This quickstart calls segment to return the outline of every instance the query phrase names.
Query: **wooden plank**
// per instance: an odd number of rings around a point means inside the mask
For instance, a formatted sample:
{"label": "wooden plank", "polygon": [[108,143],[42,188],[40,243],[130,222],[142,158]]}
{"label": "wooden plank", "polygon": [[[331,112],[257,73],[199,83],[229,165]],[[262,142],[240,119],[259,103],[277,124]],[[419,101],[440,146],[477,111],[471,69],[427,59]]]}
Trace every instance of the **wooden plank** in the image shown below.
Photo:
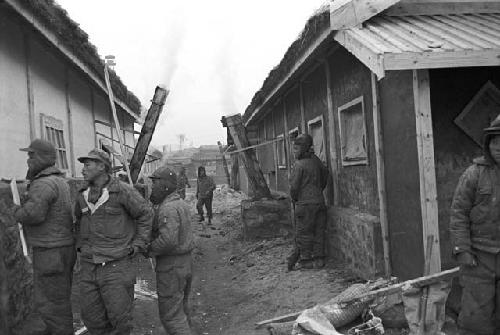
{"label": "wooden plank", "polygon": [[374,139],[377,173],[377,180],[379,204],[379,216],[381,227],[383,248],[384,264],[384,268],[386,277],[390,277],[392,273],[390,259],[389,236],[389,227],[387,213],[387,201],[385,185],[385,169],[383,149],[383,137],[380,113],[380,105],[378,81],[375,74],[371,73],[371,78],[373,109]]}
{"label": "wooden plank", "polygon": [[386,15],[395,16],[420,15],[432,15],[455,14],[491,13],[498,13],[500,10],[500,3],[496,0],[477,1],[469,0],[403,0],[389,8],[385,13]]}
{"label": "wooden plank", "polygon": [[327,59],[323,59],[323,63],[326,79],[326,84],[327,112],[328,128],[330,159],[330,164],[332,176],[333,184],[333,205],[337,207],[340,203],[339,180],[339,168],[337,150],[337,146],[335,120],[335,113],[334,109],[333,104],[331,76],[331,71],[330,66]]}
{"label": "wooden plank", "polygon": [[136,183],[146,155],[156,126],[162,110],[169,92],[167,89],[157,86],[147,114],[138,140],[130,163],[130,171],[131,179],[134,184]]}
{"label": "wooden plank", "polygon": [[397,3],[401,0],[337,0],[330,3],[330,22],[332,30],[339,30],[348,29],[359,25],[365,21],[376,15]]}
{"label": "wooden plank", "polygon": [[384,55],[384,64],[385,70],[397,70],[420,69],[450,68],[488,66],[500,66],[500,48],[486,50],[475,50],[448,52],[409,53],[391,54]]}
{"label": "wooden plank", "polygon": [[302,81],[299,81],[299,102],[301,122],[301,133],[307,133],[306,125],[305,112],[304,98],[303,87]]}
{"label": "wooden plank", "polygon": [[335,34],[334,39],[351,53],[373,72],[376,74],[379,79],[383,78],[385,76],[384,61],[384,56],[375,52],[364,44],[349,30],[340,31]]}
{"label": "wooden plank", "polygon": [[[254,199],[270,198],[270,191],[256,158],[255,149],[242,151],[239,155],[242,160],[248,178],[249,184],[252,190]],[[248,147],[249,144],[242,118],[240,113],[235,115],[227,116],[225,118],[225,123],[227,126],[238,150]]]}
{"label": "wooden plank", "polygon": [[65,69],[65,98],[67,114],[68,130],[69,145],[70,153],[70,164],[72,177],[76,176],[75,158],[74,145],[74,139],[73,120],[71,108],[70,98],[69,85],[69,70],[67,66]]}
{"label": "wooden plank", "polygon": [[427,242],[428,236],[434,235],[434,242],[433,249],[430,261],[430,273],[435,273],[441,270],[439,231],[437,193],[434,157],[434,147],[432,121],[430,98],[430,89],[429,74],[428,70],[413,70],[413,81],[414,99],[416,123],[416,135],[418,154],[420,185],[420,191],[424,250],[427,250]]}
{"label": "wooden plank", "polygon": [[29,33],[25,32],[23,35],[25,63],[26,78],[27,92],[28,106],[29,126],[30,142],[37,138],[36,133],[36,128],[34,98],[32,78],[31,63],[31,39]]}
{"label": "wooden plank", "polygon": [[219,140],[217,143],[221,154],[223,166],[226,176],[228,185],[231,185],[230,178],[230,176],[227,163],[225,156],[225,153],[221,142]]}
{"label": "wooden plank", "polygon": [[[492,43],[496,47],[500,47],[500,40],[498,37],[498,30],[496,34],[492,27],[486,27],[475,23],[466,19],[460,19],[455,16],[438,16],[434,18],[439,21],[456,27],[460,29],[462,33],[468,34],[475,37],[475,39],[482,39],[490,44],[486,48],[490,48]],[[478,32],[482,33],[479,37]]]}
{"label": "wooden plank", "polygon": [[284,315],[269,319],[261,321],[255,324],[257,329],[261,328],[269,324],[274,323],[282,323],[296,320],[298,316],[303,312],[301,311],[297,312],[295,312]]}
{"label": "wooden plank", "polygon": [[95,148],[98,148],[99,144],[97,136],[96,118],[95,111],[95,99],[93,87],[89,86],[90,95],[91,103],[91,110],[93,122],[93,124]]}

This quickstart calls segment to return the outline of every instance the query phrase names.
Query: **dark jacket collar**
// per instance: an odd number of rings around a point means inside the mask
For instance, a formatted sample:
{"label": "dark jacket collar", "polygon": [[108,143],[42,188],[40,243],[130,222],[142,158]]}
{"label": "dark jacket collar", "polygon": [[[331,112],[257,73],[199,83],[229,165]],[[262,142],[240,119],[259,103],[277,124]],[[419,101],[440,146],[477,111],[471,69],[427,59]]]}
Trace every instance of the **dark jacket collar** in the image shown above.
{"label": "dark jacket collar", "polygon": [[49,176],[52,175],[62,175],[62,173],[58,168],[54,166],[51,166],[44,169],[34,176],[33,180],[43,177]]}
{"label": "dark jacket collar", "polygon": [[[103,186],[109,190],[107,191],[111,193],[115,193],[119,192],[120,188],[120,183],[122,183],[119,179],[110,175],[110,179],[109,182]],[[82,192],[89,188],[89,184],[88,183],[84,183],[86,184],[80,188],[78,192]]]}
{"label": "dark jacket collar", "polygon": [[181,199],[179,194],[175,191],[170,194],[163,200],[162,204],[174,201],[179,200]]}

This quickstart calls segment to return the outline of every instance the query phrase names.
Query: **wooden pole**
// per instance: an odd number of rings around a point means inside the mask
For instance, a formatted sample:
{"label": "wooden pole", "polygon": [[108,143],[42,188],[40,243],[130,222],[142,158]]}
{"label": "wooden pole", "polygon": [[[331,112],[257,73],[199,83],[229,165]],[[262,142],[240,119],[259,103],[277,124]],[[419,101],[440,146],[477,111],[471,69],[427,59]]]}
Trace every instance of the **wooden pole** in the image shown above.
{"label": "wooden pole", "polygon": [[[253,192],[254,199],[270,198],[270,191],[263,175],[256,157],[255,149],[243,151],[240,155],[249,181],[249,184]],[[229,130],[237,149],[242,149],[248,147],[249,143],[246,132],[242,119],[241,114],[234,115],[224,117],[225,123]]]}
{"label": "wooden pole", "polygon": [[[25,235],[22,224],[18,222],[18,227],[23,254],[27,261],[31,264],[32,262],[31,258],[28,252],[28,246],[26,240]],[[15,178],[14,177],[11,181],[10,186],[14,204],[19,206],[21,205],[20,198],[17,186],[17,183]]]}
{"label": "wooden pole", "polygon": [[[123,135],[116,111],[116,107],[114,101],[114,97],[110,81],[109,76],[108,64],[105,64],[104,73],[105,71],[105,79],[107,87],[109,100],[116,129],[121,151],[122,157],[122,163],[125,168],[128,178],[130,185],[133,186],[133,183],[131,178],[130,171],[128,164],[128,155],[124,144]],[[113,132],[111,128],[111,135]]]}
{"label": "wooden pole", "polygon": [[157,123],[169,92],[166,88],[157,86],[147,114],[138,140],[130,163],[130,171],[132,183],[136,183],[142,166]]}
{"label": "wooden pole", "polygon": [[224,150],[221,142],[219,140],[217,143],[219,148],[220,154],[221,152],[223,166],[226,176],[228,185],[231,185],[230,178],[230,176],[227,163],[225,156]]}

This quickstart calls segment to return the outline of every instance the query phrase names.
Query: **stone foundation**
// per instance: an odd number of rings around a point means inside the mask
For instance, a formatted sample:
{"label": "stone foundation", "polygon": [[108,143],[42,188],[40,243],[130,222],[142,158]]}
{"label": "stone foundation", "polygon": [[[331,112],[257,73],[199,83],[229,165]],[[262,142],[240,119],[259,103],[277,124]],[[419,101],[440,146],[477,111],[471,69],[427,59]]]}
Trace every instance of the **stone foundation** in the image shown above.
{"label": "stone foundation", "polygon": [[364,279],[372,279],[383,275],[383,253],[381,229],[379,218],[365,213],[361,213],[352,209],[337,207],[329,207],[328,212],[328,225],[327,232],[328,238],[327,243],[329,256],[334,258],[346,262],[349,267],[355,274]]}
{"label": "stone foundation", "polygon": [[241,212],[243,224],[243,235],[245,240],[263,239],[286,236],[293,233],[293,228],[290,213],[290,200],[286,199],[279,200],[272,199],[268,200],[260,200],[256,201],[250,200],[242,200],[241,205]]}

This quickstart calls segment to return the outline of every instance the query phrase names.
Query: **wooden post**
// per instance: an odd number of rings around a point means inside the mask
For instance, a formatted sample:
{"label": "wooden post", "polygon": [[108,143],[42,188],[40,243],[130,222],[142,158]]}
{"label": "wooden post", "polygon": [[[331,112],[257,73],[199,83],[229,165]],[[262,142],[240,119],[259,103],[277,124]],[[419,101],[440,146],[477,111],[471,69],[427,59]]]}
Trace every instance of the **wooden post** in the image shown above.
{"label": "wooden post", "polygon": [[220,154],[221,152],[223,166],[226,176],[228,184],[229,186],[231,183],[230,176],[227,163],[225,156],[224,150],[221,142],[219,140],[217,143],[219,148]]}
{"label": "wooden post", "polygon": [[428,70],[413,70],[413,80],[414,100],[416,123],[416,135],[418,154],[420,185],[420,190],[423,236],[423,250],[427,250],[427,242],[428,236],[434,236],[430,264],[430,274],[441,271],[440,247],[438,217],[437,190],[434,157],[434,147],[432,121],[430,98],[430,91],[429,74]]}
{"label": "wooden post", "polygon": [[378,199],[379,197],[379,217],[381,226],[384,262],[384,268],[386,277],[390,277],[392,272],[391,268],[390,257],[389,234],[389,229],[387,215],[387,203],[385,185],[385,169],[383,153],[383,136],[381,127],[380,110],[380,102],[379,97],[378,82],[375,74],[373,72],[371,75],[373,110],[374,138],[375,138],[375,151],[377,171]]}
{"label": "wooden post", "polygon": [[33,86],[32,80],[31,59],[31,41],[29,33],[25,32],[23,36],[24,40],[25,65],[26,77],[27,91],[28,105],[29,127],[30,141],[32,141],[36,138],[35,113]]}
{"label": "wooden post", "polygon": [[299,81],[298,86],[299,84],[299,103],[301,119],[301,133],[306,134],[304,133],[308,133],[306,125],[305,114],[305,108],[304,103],[303,90],[302,81]]}
{"label": "wooden post", "polygon": [[130,163],[130,169],[131,179],[133,183],[136,183],[142,166],[157,123],[169,92],[167,89],[157,86],[149,109],[145,120]]}
{"label": "wooden post", "polygon": [[72,177],[76,176],[75,158],[74,145],[74,137],[73,120],[71,108],[70,97],[69,86],[70,88],[69,79],[69,70],[67,66],[65,69],[65,96],[67,113],[68,129],[68,134],[70,150],[70,158],[71,162],[70,162]]}
{"label": "wooden post", "polygon": [[333,103],[331,82],[331,78],[330,67],[328,62],[325,58],[324,63],[324,67],[326,78],[327,99],[328,115],[328,120],[329,146],[330,156],[333,184],[333,194],[334,192],[333,202],[334,206],[338,206],[340,202],[339,183],[339,171],[338,166],[337,145],[335,127],[335,116],[336,114],[333,107]]}
{"label": "wooden post", "polygon": [[[255,149],[241,151],[240,156],[243,162],[249,182],[249,186],[251,187],[255,199],[270,198],[270,191],[264,177],[256,158]],[[235,115],[227,116],[225,118],[225,122],[228,128],[238,150],[248,147],[249,143],[240,113]]]}

